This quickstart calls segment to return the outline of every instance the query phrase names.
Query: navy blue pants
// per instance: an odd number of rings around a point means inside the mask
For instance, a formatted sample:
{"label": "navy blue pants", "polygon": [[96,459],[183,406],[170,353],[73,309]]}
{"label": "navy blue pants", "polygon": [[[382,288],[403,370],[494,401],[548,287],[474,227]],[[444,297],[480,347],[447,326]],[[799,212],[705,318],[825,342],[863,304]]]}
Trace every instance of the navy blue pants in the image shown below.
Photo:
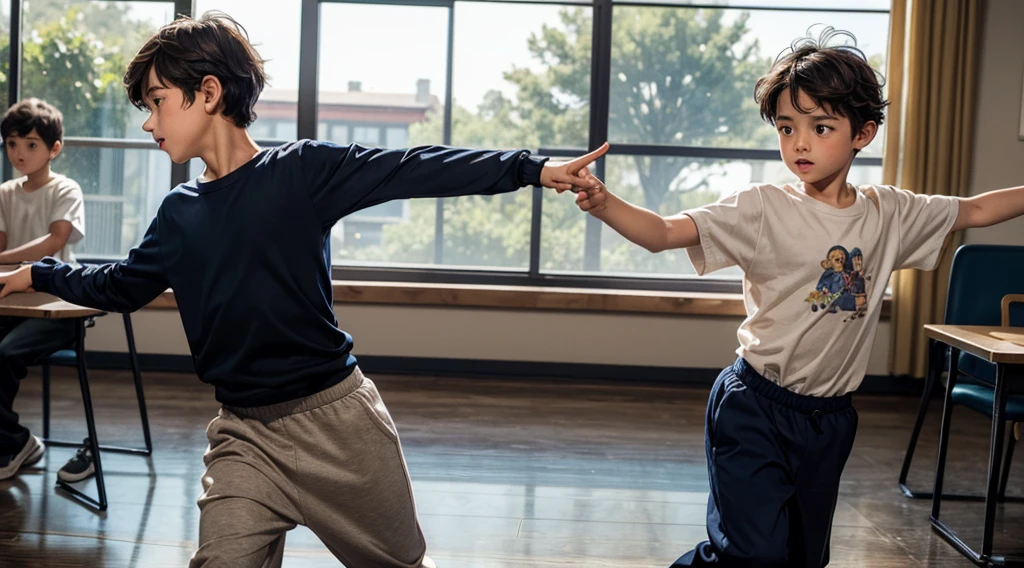
{"label": "navy blue pants", "polygon": [[850,394],[838,397],[813,397],[796,394],[762,377],[742,359],[722,371],[711,391],[706,415],[706,448],[710,485],[707,519],[708,540],[678,559],[673,567],[689,566],[822,568],[829,563],[829,541],[841,473],[852,448],[858,420]]}

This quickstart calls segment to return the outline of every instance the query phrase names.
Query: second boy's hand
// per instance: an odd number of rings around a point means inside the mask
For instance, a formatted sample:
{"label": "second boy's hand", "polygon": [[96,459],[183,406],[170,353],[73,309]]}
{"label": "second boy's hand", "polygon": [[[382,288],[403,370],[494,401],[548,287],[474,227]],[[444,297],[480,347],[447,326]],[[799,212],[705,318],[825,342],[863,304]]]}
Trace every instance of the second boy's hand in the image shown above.
{"label": "second boy's hand", "polygon": [[605,141],[600,147],[589,153],[567,162],[546,164],[541,173],[541,184],[546,187],[555,188],[559,193],[582,188],[594,187],[596,180],[585,171],[588,166],[606,153],[610,145]]}
{"label": "second boy's hand", "polygon": [[32,288],[31,265],[20,267],[12,272],[0,273],[0,299],[4,298],[13,293],[18,292],[30,292],[34,291]]}

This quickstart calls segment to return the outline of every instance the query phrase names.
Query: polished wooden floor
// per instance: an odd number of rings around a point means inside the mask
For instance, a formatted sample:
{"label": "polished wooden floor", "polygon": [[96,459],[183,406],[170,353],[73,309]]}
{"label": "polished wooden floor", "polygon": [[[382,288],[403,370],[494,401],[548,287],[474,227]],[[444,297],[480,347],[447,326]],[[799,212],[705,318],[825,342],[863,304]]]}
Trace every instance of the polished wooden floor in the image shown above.
{"label": "polished wooden floor", "polygon": [[[707,389],[584,383],[378,376],[375,380],[400,430],[431,555],[442,568],[662,567],[702,538],[707,487],[703,442],[703,416]],[[103,455],[111,509],[101,515],[84,508],[54,489],[56,472],[73,451],[52,447],[40,465],[0,484],[0,566],[79,566],[150,567],[186,565],[195,546],[205,426],[217,409],[210,389],[188,374],[148,373],[145,377],[155,449],[152,459],[114,454]],[[832,536],[832,567],[971,566],[929,529],[929,503],[904,499],[894,483],[917,406],[914,398],[859,396],[860,431],[844,477]],[[130,445],[141,443],[130,376],[122,372],[93,372],[92,383],[102,442]],[[986,419],[961,408],[956,412],[948,482],[951,490],[978,490],[984,485],[988,432]],[[54,436],[81,438],[85,433],[76,380],[62,369],[54,380]],[[285,567],[339,566],[314,536],[301,527],[288,535]],[[1024,504],[1009,504],[999,509],[997,546],[1002,549],[1024,550]],[[981,503],[957,503],[944,506],[943,514],[973,544],[980,545]],[[912,479],[918,485],[930,485],[938,427],[936,403]],[[26,425],[40,429],[39,380],[26,380],[16,403]],[[1024,486],[1024,466],[1016,465],[1009,492],[1020,495]]]}

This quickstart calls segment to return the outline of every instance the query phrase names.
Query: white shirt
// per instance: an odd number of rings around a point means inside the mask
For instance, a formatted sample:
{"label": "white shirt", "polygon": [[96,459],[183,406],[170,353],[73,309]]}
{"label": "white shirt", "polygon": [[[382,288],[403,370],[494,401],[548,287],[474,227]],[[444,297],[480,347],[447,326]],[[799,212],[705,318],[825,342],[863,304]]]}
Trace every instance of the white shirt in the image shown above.
{"label": "white shirt", "polygon": [[5,232],[7,236],[7,250],[15,248],[47,235],[53,222],[63,220],[70,222],[72,226],[72,232],[66,246],[52,256],[64,262],[74,262],[71,246],[84,238],[85,220],[83,192],[76,182],[62,175],[54,174],[48,183],[33,191],[24,191],[24,184],[28,178],[23,176],[0,184],[0,232]]}
{"label": "white shirt", "polygon": [[800,186],[761,185],[739,192],[710,205],[687,212],[697,224],[702,244],[686,250],[699,275],[738,264],[744,271],[744,300],[747,317],[738,330],[739,346],[737,353],[765,377],[794,392],[815,396],[837,396],[855,390],[864,378],[889,276],[895,270],[907,268],[933,269],[938,262],[944,240],[956,220],[959,205],[955,197],[921,195],[887,186],[866,186],[856,189],[856,202],[847,208],[835,208],[806,195]]}

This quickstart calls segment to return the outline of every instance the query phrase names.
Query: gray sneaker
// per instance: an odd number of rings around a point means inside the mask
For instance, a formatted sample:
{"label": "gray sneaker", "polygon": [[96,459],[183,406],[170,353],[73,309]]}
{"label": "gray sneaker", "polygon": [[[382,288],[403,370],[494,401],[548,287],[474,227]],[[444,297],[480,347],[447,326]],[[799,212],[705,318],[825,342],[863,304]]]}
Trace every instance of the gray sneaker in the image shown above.
{"label": "gray sneaker", "polygon": [[43,456],[45,447],[41,440],[34,436],[30,435],[28,440],[20,451],[16,454],[12,456],[0,456],[0,464],[4,464],[0,469],[0,480],[8,479],[16,474],[20,468],[32,465],[38,462]]}

